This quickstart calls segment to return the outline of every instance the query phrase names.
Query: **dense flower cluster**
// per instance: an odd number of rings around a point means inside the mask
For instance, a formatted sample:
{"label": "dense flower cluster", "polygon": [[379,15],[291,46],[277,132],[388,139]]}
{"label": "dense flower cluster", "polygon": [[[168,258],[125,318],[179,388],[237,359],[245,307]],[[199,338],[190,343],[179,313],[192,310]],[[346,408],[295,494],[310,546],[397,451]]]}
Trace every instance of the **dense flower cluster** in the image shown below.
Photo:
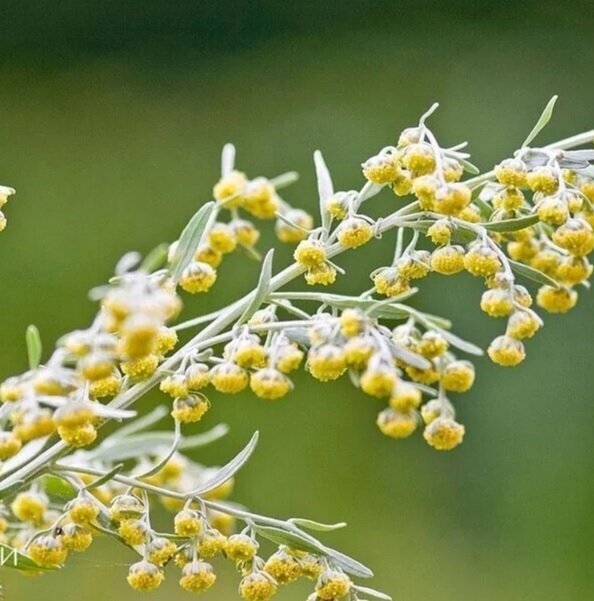
{"label": "dense flower cluster", "polygon": [[[15,194],[15,190],[12,188],[6,186],[0,185],[0,209],[7,203],[9,197]],[[7,220],[3,212],[0,210],[0,232],[4,230],[7,224]]]}
{"label": "dense flower cluster", "polygon": [[[457,354],[481,355],[481,349],[451,333],[447,319],[416,310],[409,302],[422,278],[467,273],[485,281],[479,308],[493,318],[506,318],[506,328],[487,348],[488,357],[501,366],[515,366],[525,358],[524,344],[544,323],[531,306],[532,294],[516,278],[537,281],[536,304],[549,313],[566,312],[576,304],[578,286],[587,287],[592,268],[587,258],[594,248],[594,150],[569,150],[594,140],[592,131],[540,149],[529,145],[546,120],[543,116],[523,146],[492,171],[462,180],[465,171],[477,172],[462,144],[444,149],[425,123],[434,107],[414,126],[403,131],[395,145],[386,147],[361,165],[365,181],[360,190],[336,191],[321,154],[315,153],[321,224],[280,197],[278,190],[295,180],[294,174],[251,179],[235,168],[235,149],[229,144],[223,150],[221,178],[212,191],[214,200],[200,208],[165,255],[125,255],[109,285],[92,291],[101,307],[91,327],[64,335],[44,364],[37,330],[27,331],[30,369],[0,384],[0,480],[2,541],[26,552],[35,565],[49,567],[63,564],[70,551],[86,551],[97,532],[108,534],[132,548],[141,558],[130,567],[128,581],[133,588],[151,591],[162,583],[166,564],[177,565],[181,587],[194,593],[208,590],[217,579],[211,561],[218,554],[234,562],[241,573],[240,594],[246,601],[266,601],[283,585],[305,576],[316,582],[310,601],[358,600],[358,592],[385,599],[381,594],[354,584],[350,578],[371,576],[367,567],[325,546],[305,530],[316,523],[306,520],[277,520],[248,512],[225,500],[233,489],[233,477],[251,454],[256,439],[223,468],[205,468],[179,452],[213,438],[208,434],[186,436],[207,413],[212,393],[237,394],[249,390],[260,399],[277,400],[293,391],[292,373],[302,365],[317,381],[330,382],[346,374],[363,393],[386,403],[376,419],[380,432],[394,439],[406,438],[422,425],[424,440],[436,450],[452,450],[462,442],[466,429],[458,422],[450,396],[470,391],[475,379],[474,364]],[[293,263],[274,275],[271,252],[265,255],[257,287],[232,304],[179,323],[183,294],[207,293],[215,283],[222,256],[240,248],[257,258],[258,229],[245,216],[274,220],[279,240],[295,244]],[[347,250],[358,249],[393,229],[396,234],[394,253],[388,263],[371,271],[372,286],[355,295],[285,289],[302,275],[308,285],[328,287],[345,271],[333,259]],[[130,408],[156,385],[167,396],[174,427],[171,432],[143,432],[164,415],[125,424],[100,441],[99,429],[107,420],[128,420],[137,414]],[[378,219],[363,210],[383,189],[403,200]],[[151,518],[157,500],[176,514],[168,532],[155,531]],[[258,544],[261,538],[274,542],[276,550],[265,560]],[[202,326],[184,345],[178,345],[178,332]],[[0,186],[1,204],[14,190]]]}

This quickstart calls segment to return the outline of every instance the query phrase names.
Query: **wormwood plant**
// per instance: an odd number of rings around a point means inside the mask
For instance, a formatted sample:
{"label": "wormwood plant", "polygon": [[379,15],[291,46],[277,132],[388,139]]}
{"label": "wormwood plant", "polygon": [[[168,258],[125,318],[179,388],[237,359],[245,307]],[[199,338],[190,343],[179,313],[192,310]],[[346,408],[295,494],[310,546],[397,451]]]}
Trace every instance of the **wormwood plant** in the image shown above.
{"label": "wormwood plant", "polygon": [[[464,270],[486,282],[479,306],[491,317],[505,318],[505,325],[486,351],[501,366],[516,366],[526,357],[524,344],[543,324],[532,308],[532,295],[516,278],[537,282],[536,304],[548,313],[566,312],[577,303],[577,286],[587,287],[592,268],[586,257],[594,248],[594,149],[574,149],[594,140],[594,129],[540,148],[531,144],[551,116],[554,97],[521,148],[482,175],[468,160],[465,143],[443,148],[426,123],[436,104],[414,126],[404,130],[395,145],[385,147],[361,165],[365,181],[360,190],[336,191],[320,151],[314,154],[319,196],[319,221],[281,198],[279,191],[295,179],[295,174],[250,179],[235,167],[235,149],[229,144],[223,149],[221,178],[212,191],[214,199],[198,209],[176,242],[143,258],[134,253],[125,255],[108,285],[92,291],[101,306],[91,326],[64,335],[43,364],[39,334],[33,326],[27,332],[30,369],[3,382],[0,391],[1,516],[3,546],[20,550],[17,568],[36,571],[62,566],[70,552],[86,551],[96,534],[105,534],[130,547],[140,557],[129,567],[128,582],[135,589],[152,590],[163,582],[166,564],[177,565],[180,586],[193,593],[208,590],[217,579],[210,560],[219,554],[236,564],[241,574],[239,593],[247,601],[267,601],[282,586],[304,576],[315,581],[309,601],[389,597],[351,581],[373,575],[367,567],[320,542],[312,533],[342,527],[296,518],[281,520],[255,514],[228,500],[235,475],[254,451],[258,434],[225,467],[204,467],[183,453],[218,439],[226,431],[222,425],[196,435],[192,425],[203,419],[209,408],[208,388],[234,395],[249,388],[258,398],[276,400],[292,392],[291,374],[304,361],[307,372],[324,383],[346,374],[364,393],[388,401],[376,420],[382,434],[404,439],[422,426],[424,439],[436,450],[451,450],[461,443],[466,429],[457,421],[451,395],[469,391],[475,379],[473,364],[457,355],[480,355],[482,350],[452,333],[447,319],[417,310],[408,302],[417,290],[412,284],[433,272],[449,277]],[[214,312],[176,323],[184,294],[206,293],[214,286],[223,256],[239,248],[256,257],[259,231],[249,217],[274,221],[279,240],[296,245],[293,264],[274,274],[272,250],[263,257],[258,285],[249,294]],[[355,295],[291,290],[290,283],[302,275],[310,286],[330,286],[344,270],[334,261],[345,251],[360,248],[394,229],[395,253],[371,273],[372,286]],[[169,404],[139,418],[132,408],[156,385],[170,398]],[[158,501],[175,514],[171,527],[158,530],[153,509]],[[385,216],[373,220],[365,210],[373,202],[382,204]],[[158,432],[150,429],[170,411],[172,427]],[[97,441],[100,428],[107,422],[125,422]],[[178,345],[177,331],[198,330],[184,345]],[[259,543],[268,539],[277,549],[265,559]],[[15,191],[1,186],[0,203]],[[421,237],[427,237],[431,252],[418,247]]]}

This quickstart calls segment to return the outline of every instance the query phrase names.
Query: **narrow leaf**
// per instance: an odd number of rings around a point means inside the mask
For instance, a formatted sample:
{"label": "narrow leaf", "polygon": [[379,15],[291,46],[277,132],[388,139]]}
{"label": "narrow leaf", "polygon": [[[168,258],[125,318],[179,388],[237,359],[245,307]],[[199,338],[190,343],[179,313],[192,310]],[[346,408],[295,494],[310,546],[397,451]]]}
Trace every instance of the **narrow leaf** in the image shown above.
{"label": "narrow leaf", "polygon": [[354,576],[361,578],[369,578],[373,577],[373,572],[368,567],[348,556],[336,550],[326,548],[327,554],[337,566],[341,567],[344,571]]}
{"label": "narrow leaf", "polygon": [[327,531],[331,531],[343,528],[347,526],[346,522],[340,522],[332,524],[328,524],[319,522],[313,520],[302,518],[292,518],[288,521],[300,527],[311,530],[324,532]]}
{"label": "narrow leaf", "polygon": [[118,438],[124,438],[130,435],[147,429],[155,424],[168,414],[169,412],[168,408],[163,405],[159,405],[149,413],[135,420],[131,423],[119,429],[110,436],[111,440]]}
{"label": "narrow leaf", "polygon": [[263,260],[258,283],[253,297],[245,311],[239,319],[237,323],[240,324],[246,321],[260,308],[270,291],[270,283],[272,276],[272,264],[274,253],[274,249],[270,249]]}
{"label": "narrow leaf", "polygon": [[178,282],[184,270],[191,261],[200,243],[202,237],[211,219],[215,212],[215,203],[211,201],[201,207],[190,220],[182,232],[178,242],[175,254],[170,266],[171,276],[174,282]]}
{"label": "narrow leaf", "polygon": [[560,287],[557,281],[540,271],[534,268],[519,262],[507,259],[513,271],[522,276],[541,284],[548,285],[556,288]]}
{"label": "narrow leaf", "polygon": [[392,598],[388,595],[384,593],[371,588],[358,585],[354,585],[353,588],[359,593],[365,594],[369,596],[374,597],[383,601],[392,601]]}
{"label": "narrow leaf", "polygon": [[539,118],[536,124],[527,137],[523,143],[522,148],[527,147],[537,136],[548,123],[552,115],[555,104],[559,96],[555,95],[549,100],[546,106]]}
{"label": "narrow leaf", "polygon": [[240,453],[239,453],[229,462],[217,471],[217,473],[204,484],[190,493],[187,497],[199,496],[209,492],[217,488],[226,482],[238,472],[249,459],[256,447],[259,435],[256,431],[249,442]]}
{"label": "narrow leaf", "polygon": [[266,526],[257,526],[255,528],[256,532],[268,540],[278,545],[285,545],[297,550],[313,553],[319,555],[326,555],[326,549],[322,544],[316,541],[315,542],[296,533],[278,528]]}
{"label": "narrow leaf", "polygon": [[8,545],[0,543],[0,556],[2,559],[2,568],[11,568],[27,572],[40,572],[56,568],[46,568],[38,566],[35,562],[23,553]]}
{"label": "narrow leaf", "polygon": [[318,188],[320,217],[323,228],[328,229],[331,221],[331,216],[326,209],[326,202],[334,193],[333,185],[330,174],[323,157],[322,153],[317,149],[314,153],[314,160],[316,171]]}
{"label": "narrow leaf", "polygon": [[141,263],[140,268],[147,273],[151,273],[160,268],[163,267],[166,262],[168,251],[168,245],[165,243],[161,243],[150,251],[144,258]]}
{"label": "narrow leaf", "polygon": [[36,326],[31,324],[27,327],[26,334],[26,343],[28,356],[29,368],[33,370],[39,366],[42,353],[42,344],[39,331]]}
{"label": "narrow leaf", "polygon": [[221,155],[221,174],[223,177],[229,174],[234,168],[236,150],[234,145],[230,143],[226,143],[223,148]]}
{"label": "narrow leaf", "polygon": [[77,496],[77,491],[73,485],[62,477],[52,474],[46,474],[42,480],[42,485],[45,492],[51,497],[57,497],[63,500],[70,500]]}
{"label": "narrow leaf", "polygon": [[186,450],[198,448],[205,446],[222,438],[229,432],[229,426],[225,424],[219,424],[206,432],[183,438],[179,445],[180,450]]}
{"label": "narrow leaf", "polygon": [[529,215],[517,218],[483,223],[479,224],[479,225],[490,231],[499,232],[514,232],[531,226],[537,223],[539,219],[537,215]]}
{"label": "narrow leaf", "polygon": [[480,173],[480,169],[468,160],[459,157],[457,160],[463,167],[465,171],[474,175],[478,175]]}
{"label": "narrow leaf", "polygon": [[270,182],[274,187],[277,190],[281,189],[290,185],[296,182],[299,178],[299,174],[295,171],[291,171],[282,174],[271,179]]}
{"label": "narrow leaf", "polygon": [[125,464],[121,463],[115,466],[110,470],[102,476],[99,477],[95,480],[85,486],[85,490],[96,488],[112,480],[114,476],[115,476],[121,472]]}

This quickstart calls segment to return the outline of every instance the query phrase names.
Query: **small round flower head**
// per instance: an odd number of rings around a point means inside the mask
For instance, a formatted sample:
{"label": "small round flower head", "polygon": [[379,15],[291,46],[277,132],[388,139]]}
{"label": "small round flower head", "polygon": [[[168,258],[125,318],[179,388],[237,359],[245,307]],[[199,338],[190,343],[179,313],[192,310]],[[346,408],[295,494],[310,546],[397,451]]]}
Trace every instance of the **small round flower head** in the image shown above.
{"label": "small round flower head", "polygon": [[193,261],[183,272],[179,283],[183,290],[191,294],[206,292],[212,287],[216,280],[217,276],[216,272],[209,264],[200,262]]}
{"label": "small round flower head", "polygon": [[97,431],[95,427],[91,422],[88,422],[83,424],[75,426],[59,426],[57,430],[60,437],[67,445],[78,448],[86,447],[93,443],[97,437]]}
{"label": "small round flower head", "polygon": [[91,530],[87,527],[79,524],[72,523],[70,524],[66,524],[62,529],[61,541],[65,548],[68,550],[76,552],[83,552],[87,550],[92,543],[93,538]]}
{"label": "small round flower head", "polygon": [[156,338],[156,352],[161,355],[165,355],[172,350],[176,345],[178,341],[178,335],[174,329],[163,326],[161,326],[158,330]]}
{"label": "small round flower head", "polygon": [[144,380],[151,376],[157,369],[159,362],[159,357],[153,353],[144,357],[121,362],[120,367],[124,374],[135,380]]}
{"label": "small round flower head", "polygon": [[213,196],[219,203],[223,204],[228,208],[236,207],[240,206],[243,200],[242,193],[247,183],[247,179],[244,173],[233,170],[221,178],[213,188]]}
{"label": "small round flower head", "polygon": [[243,391],[247,386],[249,381],[248,373],[236,364],[229,362],[224,362],[213,367],[210,372],[210,379],[211,383],[218,392],[233,394]]}
{"label": "small round flower head", "polygon": [[29,491],[20,493],[15,498],[10,506],[12,512],[18,520],[25,522],[40,523],[48,507],[49,501],[46,495],[40,492]]}
{"label": "small round flower head", "polygon": [[555,226],[559,226],[566,222],[569,217],[569,212],[567,204],[562,198],[557,195],[546,197],[539,201],[536,207],[536,213],[540,221]]}
{"label": "small round flower head", "polygon": [[350,217],[341,223],[337,231],[337,239],[342,245],[348,248],[356,248],[368,242],[373,236],[373,228],[368,222],[363,219],[354,217]]}
{"label": "small round flower head", "polygon": [[400,278],[407,280],[412,279],[418,279],[426,277],[430,270],[430,253],[427,251],[411,251],[398,259],[395,265]]}
{"label": "small round flower head", "polygon": [[112,375],[114,368],[113,362],[109,356],[102,353],[97,352],[85,356],[79,363],[81,374],[85,379],[92,381],[102,379]]}
{"label": "small round flower head", "polygon": [[410,288],[409,280],[399,276],[398,270],[394,267],[387,267],[377,271],[373,276],[374,287],[377,293],[389,297],[393,297],[408,291]]}
{"label": "small round flower head", "polygon": [[495,288],[490,290],[486,290],[482,295],[480,305],[481,309],[491,317],[503,317],[512,313],[513,309],[513,301],[511,292],[507,290],[499,288]]}
{"label": "small round flower head", "polygon": [[377,426],[383,434],[389,437],[397,439],[405,438],[411,435],[417,427],[418,423],[414,414],[409,412],[403,412],[397,411],[391,408],[387,408],[378,414],[377,421]]}
{"label": "small round flower head", "polygon": [[532,240],[527,241],[515,241],[508,243],[507,248],[508,255],[514,260],[528,263],[538,252],[538,245]]}
{"label": "small round flower head", "polygon": [[176,534],[183,536],[198,536],[203,530],[203,519],[198,512],[191,509],[184,509],[177,513],[174,519],[174,527]]}
{"label": "small round flower head", "polygon": [[80,496],[70,502],[66,507],[69,519],[74,523],[84,525],[88,524],[97,518],[100,512],[99,506],[89,496]]}
{"label": "small round flower head", "polygon": [[264,347],[260,343],[258,336],[250,336],[230,342],[225,348],[225,357],[234,362],[241,367],[247,369],[252,368],[265,367],[267,360],[267,353]]}
{"label": "small round flower head", "polygon": [[423,422],[427,425],[431,423],[439,417],[441,416],[443,408],[442,402],[438,399],[433,399],[425,403],[421,408],[421,415]]}
{"label": "small round flower head", "polygon": [[367,159],[362,165],[363,176],[370,182],[381,185],[390,183],[394,181],[398,173],[398,167],[394,155],[388,152],[384,152]]}
{"label": "small round flower head", "polygon": [[299,561],[301,568],[301,574],[302,576],[311,580],[317,580],[323,572],[324,568],[322,561],[319,557],[310,553],[299,554]]}
{"label": "small round flower head", "polygon": [[521,341],[506,335],[502,335],[495,338],[491,343],[487,351],[489,356],[494,363],[503,366],[516,366],[524,360],[526,355],[524,347]]}
{"label": "small round flower head", "polygon": [[522,307],[527,308],[531,306],[533,301],[532,297],[528,291],[524,286],[516,285],[513,288],[513,294],[514,302]]}
{"label": "small round flower head", "polygon": [[139,314],[134,314],[125,319],[120,330],[121,339],[119,347],[120,355],[127,358],[136,358],[145,356],[155,351],[159,327],[159,322],[155,317],[143,313]]}
{"label": "small round flower head", "polygon": [[341,313],[340,320],[340,326],[342,335],[348,339],[361,333],[365,325],[365,315],[360,310],[354,309],[346,309]]}
{"label": "small round flower head", "polygon": [[522,187],[526,185],[527,177],[527,167],[521,159],[512,158],[503,160],[502,162],[495,166],[495,175],[499,183],[508,186]]}
{"label": "small round flower head", "polygon": [[273,185],[265,178],[259,177],[249,182],[244,191],[244,208],[254,216],[260,219],[273,219],[279,208],[279,200]]}
{"label": "small round flower head", "polygon": [[210,404],[207,398],[201,394],[189,395],[175,399],[171,413],[172,417],[177,421],[181,423],[195,423],[199,421],[210,408]]}
{"label": "small round flower head", "polygon": [[591,226],[586,222],[580,219],[571,218],[554,232],[552,236],[553,242],[570,253],[575,256],[585,256],[594,250],[594,232]]}
{"label": "small round flower head", "polygon": [[237,562],[242,562],[251,561],[255,556],[258,550],[258,542],[246,534],[234,534],[227,539],[225,545],[225,555],[231,560]]}
{"label": "small round flower head", "polygon": [[402,160],[403,165],[411,174],[413,178],[432,173],[435,169],[436,162],[434,152],[430,145],[422,143],[408,145],[404,150]]}
{"label": "small round flower head", "polygon": [[8,198],[16,193],[16,192],[13,188],[5,186],[0,185],[0,207],[4,206],[8,201]]}
{"label": "small round flower head", "polygon": [[282,345],[278,350],[276,354],[276,368],[283,373],[290,373],[299,367],[304,357],[304,352],[295,344],[291,343]]}
{"label": "small round flower head", "polygon": [[461,183],[449,183],[438,188],[436,192],[434,203],[434,209],[440,213],[453,216],[457,215],[468,206],[471,200],[471,190],[465,185]]}
{"label": "small round flower head", "polygon": [[390,397],[389,403],[391,408],[396,412],[405,413],[405,414],[419,407],[422,399],[422,392],[415,386],[408,382],[400,381]]}
{"label": "small round flower head", "polygon": [[189,366],[184,373],[186,384],[189,390],[197,391],[207,386],[209,382],[209,369],[207,365],[203,363],[197,363]]}
{"label": "small round flower head", "polygon": [[557,191],[559,184],[557,175],[555,169],[549,166],[543,166],[541,167],[536,167],[527,174],[526,182],[532,191],[542,193],[546,195],[552,195]]}
{"label": "small round flower head", "polygon": [[403,130],[400,135],[398,141],[398,149],[403,148],[412,144],[416,144],[420,142],[422,137],[422,129],[419,127],[410,127]]}
{"label": "small round flower head", "polygon": [[110,504],[110,516],[113,521],[118,522],[129,519],[137,519],[144,513],[145,509],[143,502],[137,497],[131,494],[125,494],[114,497]]}
{"label": "small round flower head", "polygon": [[161,569],[156,565],[146,560],[143,560],[130,566],[129,572],[127,578],[128,583],[134,590],[149,591],[154,590],[160,586],[164,580],[164,575]]}
{"label": "small round flower head", "polygon": [[564,257],[560,262],[555,275],[556,280],[560,283],[567,286],[574,286],[578,284],[586,282],[592,274],[592,266],[585,257]]}
{"label": "small round flower head", "polygon": [[0,432],[0,461],[6,460],[15,455],[19,452],[22,447],[22,443],[20,439],[15,436],[13,432]]}
{"label": "small round flower head", "polygon": [[229,224],[233,231],[238,243],[243,246],[249,248],[254,248],[260,237],[260,233],[253,223],[249,221],[241,219],[235,219]]}
{"label": "small round flower head", "polygon": [[265,572],[258,571],[254,571],[244,577],[241,581],[239,587],[239,594],[244,601],[269,601],[276,593],[278,588],[276,582],[270,575]]}
{"label": "small round flower head", "polygon": [[17,378],[12,377],[6,379],[0,386],[0,400],[5,403],[10,402],[15,402],[21,400],[23,393],[23,388],[21,384]]}
{"label": "small round flower head", "polygon": [[464,168],[460,162],[454,159],[447,158],[443,161],[443,165],[444,169],[443,171],[444,179],[448,182],[456,182],[460,180],[464,172]]}
{"label": "small round flower head", "polygon": [[568,192],[565,196],[568,208],[570,213],[574,215],[578,213],[583,209],[584,205],[584,200],[582,196],[578,194],[573,192]]}
{"label": "small round flower head", "polygon": [[468,250],[464,258],[464,266],[467,271],[473,275],[485,277],[492,276],[501,270],[501,262],[496,252],[487,246],[482,244],[473,244]]}
{"label": "small round flower head", "polygon": [[151,540],[147,547],[147,559],[152,563],[159,566],[163,566],[165,564],[172,558],[173,558],[177,551],[177,546],[174,542],[163,537],[156,537]]}
{"label": "small round flower head", "polygon": [[[475,204],[470,204],[464,208],[456,217],[460,220],[469,223],[479,223],[481,220],[481,215],[480,210]],[[494,232],[493,236],[494,240],[496,235]]]}
{"label": "small round flower head", "polygon": [[506,335],[519,340],[532,337],[542,325],[542,321],[534,311],[527,309],[522,309],[514,312],[509,318],[506,330]]}
{"label": "small round flower head", "polygon": [[474,366],[469,361],[461,360],[456,360],[447,364],[442,372],[440,380],[442,387],[447,391],[460,393],[467,392],[473,385],[475,378],[475,373]]}
{"label": "small round flower head", "polygon": [[333,344],[321,344],[323,345],[311,348],[308,354],[307,363],[307,368],[313,377],[321,381],[329,381],[334,380],[341,376],[346,370],[346,359],[343,349]]}
{"label": "small round flower head", "polygon": [[29,545],[27,551],[29,556],[35,563],[41,567],[49,568],[56,567],[64,563],[68,555],[68,551],[59,538],[52,535],[45,535],[37,538]]}
{"label": "small round flower head", "polygon": [[426,175],[413,179],[412,191],[419,201],[421,206],[425,210],[432,210],[433,208],[437,190],[440,183],[434,175]]}
{"label": "small round flower head", "polygon": [[47,409],[38,409],[26,414],[16,422],[12,433],[19,438],[23,443],[46,436],[55,432],[56,426],[51,412]]}
{"label": "small round flower head", "polygon": [[95,413],[91,404],[78,400],[76,401],[69,401],[57,409],[54,413],[54,420],[58,426],[74,427],[77,426],[82,425],[94,419]]}
{"label": "small round flower head", "polygon": [[209,558],[213,557],[224,550],[226,542],[226,537],[217,530],[213,529],[209,529],[200,537],[197,546],[197,550],[200,556],[205,558]]}
{"label": "small round flower head", "polygon": [[266,562],[264,566],[264,570],[275,579],[278,584],[289,584],[297,580],[301,575],[301,567],[298,560],[286,550],[281,548],[271,556]]}
{"label": "small round flower head", "polygon": [[203,592],[211,588],[214,584],[216,580],[216,575],[211,565],[201,560],[195,560],[183,566],[182,573],[179,583],[181,587],[188,592],[199,593]]}
{"label": "small round flower head", "polygon": [[405,369],[408,376],[414,381],[426,385],[430,385],[438,381],[439,377],[439,373],[432,362],[431,366],[424,369],[419,368],[412,365],[407,365]]}
{"label": "small round flower head", "polygon": [[365,372],[361,375],[360,384],[362,391],[369,395],[381,398],[390,396],[397,385],[398,381],[398,377],[396,371],[392,365],[383,361],[375,361],[376,357],[372,357]]}
{"label": "small round flower head", "polygon": [[430,330],[423,334],[416,346],[416,351],[424,357],[432,359],[443,355],[447,350],[449,345],[445,338],[438,332]]}
{"label": "small round flower head", "polygon": [[300,209],[291,209],[286,212],[284,216],[298,227],[294,227],[285,221],[278,219],[275,225],[275,233],[280,241],[286,243],[297,243],[305,239],[308,235],[307,231],[312,229],[314,224],[312,215]]}
{"label": "small round flower head", "polygon": [[325,601],[331,601],[345,597],[351,589],[352,584],[350,578],[344,573],[334,570],[326,570],[320,577],[316,585],[315,590],[319,598]]}
{"label": "small round flower head", "polygon": [[492,200],[494,208],[503,210],[504,211],[515,211],[521,208],[525,205],[525,198],[522,192],[516,187],[511,186],[504,188],[495,194]]}
{"label": "small round flower head", "polygon": [[452,224],[446,219],[439,219],[430,226],[427,231],[427,235],[435,245],[442,245],[447,244],[450,242],[452,234]]}
{"label": "small round flower head", "polygon": [[253,373],[250,378],[250,388],[257,396],[264,399],[273,400],[283,397],[290,391],[291,387],[290,380],[282,373],[276,369],[272,368],[264,368]]}
{"label": "small round flower head", "polygon": [[344,219],[348,213],[349,201],[352,196],[351,192],[336,192],[334,195],[326,199],[324,207],[326,212],[334,218],[338,220]]}
{"label": "small round flower head", "polygon": [[160,384],[160,390],[173,398],[184,397],[188,395],[188,387],[185,374],[181,373],[175,373],[164,378]]}
{"label": "small round flower head", "polygon": [[439,417],[426,426],[423,435],[428,444],[437,450],[451,450],[458,446],[462,442],[465,432],[465,427],[451,418]]}
{"label": "small round flower head", "polygon": [[447,246],[434,250],[431,255],[430,264],[433,271],[443,275],[453,275],[458,273],[464,269],[464,249],[460,246],[457,245],[453,246]]}
{"label": "small round flower head", "polygon": [[336,269],[331,265],[327,263],[323,263],[317,266],[309,268],[305,275],[305,280],[308,285],[315,285],[317,284],[326,286],[334,283],[336,279]]}
{"label": "small round flower head", "polygon": [[181,568],[192,561],[193,561],[194,555],[193,549],[189,546],[186,546],[179,549],[176,553],[174,558],[174,562],[176,566]]}
{"label": "small round flower head", "polygon": [[107,377],[91,382],[89,388],[89,394],[93,399],[98,399],[115,396],[120,392],[122,383],[119,373],[115,372],[113,374]]}
{"label": "small round flower head", "polygon": [[232,228],[227,224],[218,222],[214,224],[208,234],[208,243],[211,248],[220,253],[225,254],[232,252],[237,247],[237,242]]}
{"label": "small round flower head", "polygon": [[324,245],[321,241],[313,239],[308,239],[300,242],[293,255],[296,262],[300,265],[307,268],[313,268],[324,264],[326,257],[326,250]]}
{"label": "small round flower head", "polygon": [[405,196],[411,193],[412,189],[413,181],[411,174],[407,170],[403,169],[398,169],[396,175],[395,179],[391,183],[391,188],[395,195],[400,197]]}
{"label": "small round flower head", "polygon": [[581,184],[579,188],[581,193],[592,203],[594,203],[594,180],[590,179],[585,179]]}
{"label": "small round flower head", "polygon": [[572,309],[576,304],[578,295],[576,291],[565,287],[556,288],[546,285],[539,288],[536,299],[538,306],[550,313],[565,313]]}
{"label": "small round flower head", "polygon": [[531,266],[547,275],[552,276],[556,273],[561,258],[559,253],[551,249],[542,249],[531,259],[530,264]]}
{"label": "small round flower head", "polygon": [[213,248],[207,244],[201,244],[197,249],[194,255],[194,260],[198,262],[205,263],[209,265],[215,269],[221,265],[223,258],[223,253]]}
{"label": "small round flower head", "polygon": [[350,367],[358,369],[364,369],[375,350],[374,340],[367,336],[356,336],[349,339],[346,343],[343,348],[346,364]]}

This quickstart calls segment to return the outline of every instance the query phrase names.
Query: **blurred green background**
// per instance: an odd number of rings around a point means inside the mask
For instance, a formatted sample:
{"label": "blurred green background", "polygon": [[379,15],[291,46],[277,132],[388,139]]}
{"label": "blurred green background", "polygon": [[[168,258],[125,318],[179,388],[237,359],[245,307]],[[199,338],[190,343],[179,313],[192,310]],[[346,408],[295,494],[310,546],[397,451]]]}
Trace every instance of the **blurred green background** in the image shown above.
{"label": "blurred green background", "polygon": [[[117,259],[129,249],[148,250],[161,241],[174,239],[196,207],[207,199],[218,174],[220,147],[229,140],[237,144],[239,166],[253,176],[297,169],[303,178],[285,194],[292,203],[314,209],[316,201],[311,152],[322,148],[339,190],[360,186],[359,162],[389,143],[436,99],[442,106],[431,122],[441,141],[449,145],[467,138],[476,163],[486,170],[518,146],[552,93],[561,94],[557,112],[542,140],[551,141],[592,127],[594,3],[473,1],[278,2],[34,1],[3,2],[0,24],[0,182],[19,191],[6,208],[9,226],[0,238],[2,378],[25,368],[24,329],[36,322],[48,349],[61,333],[88,323],[96,307],[86,299],[87,290],[108,278]],[[364,397],[345,380],[323,387],[300,374],[293,395],[273,405],[246,394],[237,398],[212,395],[213,407],[201,429],[223,420],[232,426],[231,436],[202,453],[205,461],[223,462],[241,447],[255,428],[261,430],[260,448],[238,479],[235,499],[262,513],[349,521],[349,528],[325,539],[373,567],[377,576],[372,584],[402,601],[527,601],[590,600],[594,586],[594,478],[592,379],[593,300],[585,290],[571,315],[548,318],[543,332],[528,347],[528,358],[520,368],[509,371],[479,360],[479,384],[456,404],[468,431],[464,446],[449,455],[432,452],[418,436],[399,444],[379,435],[373,422],[381,404]],[[62,572],[29,579],[5,570],[0,574],[8,599],[27,601],[43,597],[90,601],[135,597],[124,582],[132,553],[102,540]],[[479,313],[480,283],[463,276],[452,280],[428,278],[416,304],[454,319],[459,333],[485,346],[503,325]],[[188,304],[190,315],[239,297],[257,278],[257,264],[238,256],[225,261],[213,295]],[[369,269],[387,262],[391,239],[339,260],[354,276],[340,281],[339,290],[354,291],[366,286]],[[221,565],[219,583],[208,598],[231,599],[239,578]],[[176,584],[174,570],[154,600],[188,597]],[[307,586],[283,589],[277,598],[288,601],[306,598]],[[378,211],[389,211],[394,201],[387,195],[377,199]],[[282,249],[277,265],[289,261],[290,249]]]}

